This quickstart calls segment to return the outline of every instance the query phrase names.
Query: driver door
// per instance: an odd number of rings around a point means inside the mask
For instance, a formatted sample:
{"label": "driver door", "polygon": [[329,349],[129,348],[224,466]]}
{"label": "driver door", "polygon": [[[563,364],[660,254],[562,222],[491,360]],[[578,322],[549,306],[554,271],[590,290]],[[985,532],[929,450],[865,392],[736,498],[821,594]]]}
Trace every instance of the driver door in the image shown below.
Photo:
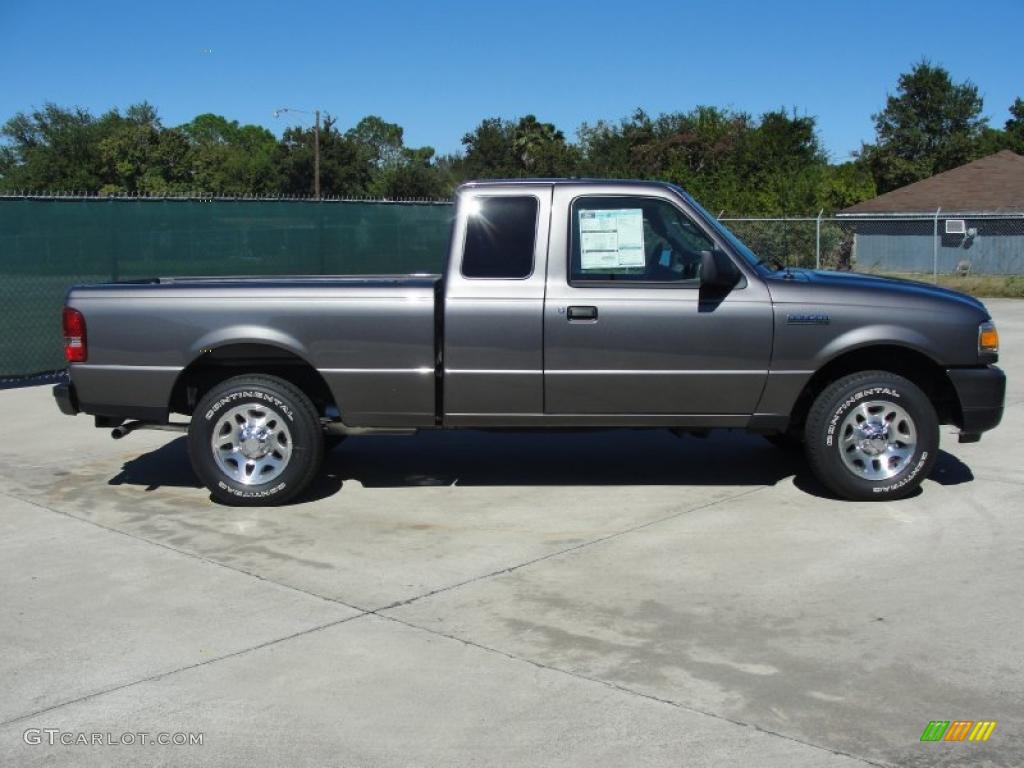
{"label": "driver door", "polygon": [[772,337],[772,310],[766,288],[745,279],[725,296],[706,297],[700,289],[701,252],[719,245],[675,199],[616,195],[574,195],[573,187],[560,187],[555,192],[567,197],[553,210],[570,210],[569,221],[564,224],[566,249],[559,259],[552,252],[544,318],[544,395],[546,415],[749,415],[754,411],[767,377]]}

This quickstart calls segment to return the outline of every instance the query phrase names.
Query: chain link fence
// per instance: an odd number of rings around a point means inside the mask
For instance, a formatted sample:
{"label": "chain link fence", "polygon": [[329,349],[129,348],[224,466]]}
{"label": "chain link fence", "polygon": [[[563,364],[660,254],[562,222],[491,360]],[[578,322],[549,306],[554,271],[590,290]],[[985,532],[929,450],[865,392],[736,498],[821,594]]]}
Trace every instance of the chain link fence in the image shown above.
{"label": "chain link fence", "polygon": [[944,213],[940,210],[932,214],[765,218],[723,216],[719,219],[763,259],[787,266],[897,275],[946,283],[952,280],[983,276],[1024,279],[1024,214]]}

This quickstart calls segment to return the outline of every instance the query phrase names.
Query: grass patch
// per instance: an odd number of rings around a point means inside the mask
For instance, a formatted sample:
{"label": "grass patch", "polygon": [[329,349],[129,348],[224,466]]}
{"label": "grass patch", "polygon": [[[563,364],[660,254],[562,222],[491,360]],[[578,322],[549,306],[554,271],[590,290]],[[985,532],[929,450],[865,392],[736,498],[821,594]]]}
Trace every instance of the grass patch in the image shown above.
{"label": "grass patch", "polygon": [[[938,274],[938,285],[980,298],[1024,298],[1024,275],[966,275]],[[882,275],[934,284],[934,279],[932,274],[878,272]]]}

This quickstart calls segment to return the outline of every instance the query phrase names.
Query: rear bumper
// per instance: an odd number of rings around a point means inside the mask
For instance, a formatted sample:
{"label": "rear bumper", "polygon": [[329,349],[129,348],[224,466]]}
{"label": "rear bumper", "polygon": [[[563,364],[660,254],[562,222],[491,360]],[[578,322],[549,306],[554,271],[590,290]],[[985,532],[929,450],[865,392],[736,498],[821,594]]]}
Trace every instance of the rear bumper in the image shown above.
{"label": "rear bumper", "polygon": [[54,386],[52,392],[55,400],[60,411],[66,415],[77,415],[80,411],[77,396],[74,386],[71,382],[61,382]]}
{"label": "rear bumper", "polygon": [[976,368],[949,369],[947,372],[959,399],[961,422],[956,425],[961,428],[962,439],[975,439],[983,432],[994,428],[1000,423],[1004,408],[1006,380],[1004,372],[995,365]]}

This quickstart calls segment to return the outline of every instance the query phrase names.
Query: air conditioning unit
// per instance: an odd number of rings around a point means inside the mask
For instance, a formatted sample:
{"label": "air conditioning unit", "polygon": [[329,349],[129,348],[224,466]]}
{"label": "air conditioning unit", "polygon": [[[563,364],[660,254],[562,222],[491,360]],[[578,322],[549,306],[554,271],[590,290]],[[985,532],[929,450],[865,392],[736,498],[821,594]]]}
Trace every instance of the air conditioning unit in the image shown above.
{"label": "air conditioning unit", "polygon": [[966,225],[965,220],[959,219],[949,219],[945,221],[945,233],[948,235],[966,235]]}

